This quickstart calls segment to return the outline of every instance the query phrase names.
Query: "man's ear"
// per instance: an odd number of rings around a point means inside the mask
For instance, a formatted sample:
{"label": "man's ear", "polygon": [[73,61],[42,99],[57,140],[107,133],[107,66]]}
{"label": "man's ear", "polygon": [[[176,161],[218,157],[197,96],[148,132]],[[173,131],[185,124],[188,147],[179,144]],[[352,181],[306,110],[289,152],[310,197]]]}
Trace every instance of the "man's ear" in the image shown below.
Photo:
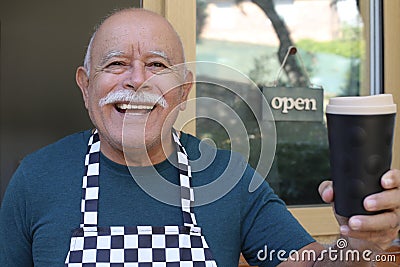
{"label": "man's ear", "polygon": [[86,109],[88,109],[88,93],[89,79],[86,69],[83,67],[81,66],[77,68],[76,75],[76,82],[78,85],[82,93],[82,94]]}
{"label": "man's ear", "polygon": [[181,98],[182,102],[180,105],[180,110],[182,111],[186,109],[187,100],[190,92],[193,86],[194,81],[193,78],[193,73],[190,71],[188,71],[186,75],[185,81],[182,87],[182,96]]}

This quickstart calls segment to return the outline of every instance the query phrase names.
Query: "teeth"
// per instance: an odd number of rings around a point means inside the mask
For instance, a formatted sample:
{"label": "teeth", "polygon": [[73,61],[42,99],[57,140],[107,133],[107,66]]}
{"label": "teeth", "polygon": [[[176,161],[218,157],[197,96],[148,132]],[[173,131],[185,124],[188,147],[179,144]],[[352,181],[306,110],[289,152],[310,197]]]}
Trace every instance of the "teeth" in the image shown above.
{"label": "teeth", "polygon": [[153,106],[147,105],[142,105],[126,104],[117,104],[116,106],[120,109],[125,110],[129,110],[133,109],[138,110],[149,110],[153,109]]}

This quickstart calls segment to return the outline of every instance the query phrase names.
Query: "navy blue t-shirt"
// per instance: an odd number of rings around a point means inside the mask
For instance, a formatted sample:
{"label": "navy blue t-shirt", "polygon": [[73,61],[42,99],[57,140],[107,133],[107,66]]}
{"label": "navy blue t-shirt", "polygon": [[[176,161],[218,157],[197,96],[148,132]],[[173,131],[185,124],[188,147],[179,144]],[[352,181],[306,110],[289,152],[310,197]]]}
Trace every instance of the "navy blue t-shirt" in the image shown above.
{"label": "navy blue t-shirt", "polygon": [[[257,259],[260,250],[276,251],[283,250],[288,251],[297,250],[314,241],[305,231],[287,210],[284,204],[273,192],[266,181],[255,192],[248,192],[251,179],[263,179],[236,153],[212,148],[191,135],[182,134],[181,143],[186,149],[192,168],[192,185],[195,189],[195,205],[194,210],[198,224],[219,266],[224,267],[237,266],[241,251],[251,265],[264,266],[275,266],[281,262],[276,257],[262,261]],[[84,162],[90,131],[85,131],[67,137],[28,156],[24,159],[11,180],[5,195],[0,212],[0,266],[63,266],[68,251],[72,232],[79,227],[81,215],[80,211],[82,179],[84,172]],[[179,181],[178,171],[175,167],[176,156],[172,155],[169,159],[152,167],[141,167],[131,168],[116,163],[101,155],[100,164],[98,222],[98,226],[128,226],[145,225],[158,226],[183,224],[181,209],[178,205],[180,200]],[[158,172],[167,182],[162,184]]]}

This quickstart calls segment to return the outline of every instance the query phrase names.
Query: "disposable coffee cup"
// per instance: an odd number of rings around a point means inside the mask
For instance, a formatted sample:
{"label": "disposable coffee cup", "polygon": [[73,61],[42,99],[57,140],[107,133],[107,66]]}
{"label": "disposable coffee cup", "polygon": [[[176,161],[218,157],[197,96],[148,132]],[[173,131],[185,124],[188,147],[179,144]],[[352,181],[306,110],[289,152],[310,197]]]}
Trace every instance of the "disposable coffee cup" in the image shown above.
{"label": "disposable coffee cup", "polygon": [[393,102],[393,97],[389,94],[383,94],[381,95],[354,97],[339,97],[331,98],[326,110],[330,156],[330,163],[334,192],[334,201],[336,213],[342,216],[349,217],[356,215],[365,215],[376,214],[376,212],[369,212],[364,209],[363,202],[366,196],[382,191],[381,180],[382,175],[390,169],[392,157],[392,147],[396,110],[396,106]]}

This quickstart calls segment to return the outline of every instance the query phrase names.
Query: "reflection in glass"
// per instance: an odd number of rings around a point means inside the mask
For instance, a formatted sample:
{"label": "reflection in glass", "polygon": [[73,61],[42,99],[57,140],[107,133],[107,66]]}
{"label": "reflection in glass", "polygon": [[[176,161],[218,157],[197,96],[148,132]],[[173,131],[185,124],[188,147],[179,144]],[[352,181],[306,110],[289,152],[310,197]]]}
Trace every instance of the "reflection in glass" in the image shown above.
{"label": "reflection in glass", "polygon": [[[360,84],[363,79],[365,56],[364,26],[359,9],[358,0],[279,0],[271,1],[255,0],[251,1],[241,0],[197,0],[197,61],[209,61],[227,65],[238,70],[248,76],[262,89],[273,85],[278,71],[289,46],[296,46],[304,64],[304,69],[297,56],[290,56],[277,82],[281,86],[291,87],[317,85],[324,87],[324,105],[330,97],[341,95],[360,95]],[[290,122],[276,122],[277,132],[277,149],[274,164],[267,179],[277,193],[289,204],[314,204],[321,203],[317,190],[318,184],[323,180],[329,178],[328,146],[325,122]],[[254,117],[238,96],[209,84],[198,84],[196,93],[198,97],[223,98],[225,102],[238,112],[244,122],[249,135],[251,148],[249,164],[257,162],[261,135],[254,121]],[[230,149],[230,142],[223,130],[205,119],[198,119],[197,124],[197,135],[201,138],[212,138],[218,147]],[[223,80],[228,80],[235,84],[235,77],[217,76]],[[253,105],[260,105],[256,100]],[[198,106],[198,110],[204,107]]]}

